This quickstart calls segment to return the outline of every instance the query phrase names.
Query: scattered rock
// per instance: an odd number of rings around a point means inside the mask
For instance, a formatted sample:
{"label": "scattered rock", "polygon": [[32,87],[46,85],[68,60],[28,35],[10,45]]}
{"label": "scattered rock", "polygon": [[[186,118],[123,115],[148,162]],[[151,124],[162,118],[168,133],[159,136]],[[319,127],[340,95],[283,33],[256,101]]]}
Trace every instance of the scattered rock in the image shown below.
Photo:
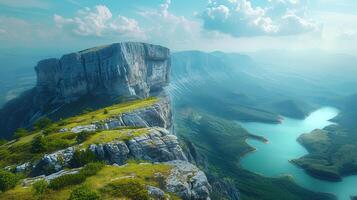
{"label": "scattered rock", "polygon": [[33,175],[38,175],[45,174],[49,172],[57,172],[61,170],[66,166],[68,166],[69,162],[72,158],[75,151],[75,147],[70,147],[68,148],[63,150],[57,151],[53,153],[44,155],[40,161],[38,162],[33,171]]}
{"label": "scattered rock", "polygon": [[59,130],[60,133],[67,132],[70,130],[67,128],[63,128]]}
{"label": "scattered rock", "polygon": [[29,186],[36,182],[40,180],[47,180],[45,181],[49,182],[54,179],[61,176],[68,174],[75,174],[79,173],[79,172],[81,168],[75,168],[77,169],[63,170],[59,171],[55,173],[53,173],[47,176],[43,175],[38,176],[31,178],[27,178],[22,181],[22,184],[24,187]]}
{"label": "scattered rock", "polygon": [[147,186],[148,193],[150,197],[154,198],[156,200],[163,200],[165,199],[165,195],[164,191],[163,191],[159,188],[151,186]]}
{"label": "scattered rock", "polygon": [[166,187],[168,191],[176,194],[182,198],[189,200],[193,199],[202,200],[210,200],[209,194],[210,196],[211,187],[204,173],[195,166],[188,162],[184,161],[177,160],[175,161],[166,162],[166,164],[172,165],[173,167],[170,174],[166,180]]}
{"label": "scattered rock", "polygon": [[31,168],[32,166],[30,162],[27,162],[21,165],[17,166],[16,165],[15,171],[19,173],[22,172],[26,171],[26,170]]}
{"label": "scattered rock", "polygon": [[128,146],[131,154],[134,158],[148,160],[154,162],[162,162],[174,160],[188,160],[184,154],[180,145],[179,144],[176,136],[169,133],[166,129],[160,128],[154,128],[149,130],[149,133],[138,137],[134,137],[134,138],[128,141]]}
{"label": "scattered rock", "polygon": [[55,173],[51,174],[47,176],[45,176],[45,180],[49,182],[50,181],[58,177],[69,174],[75,174],[79,173],[79,172],[81,168],[75,168],[77,169],[63,170],[59,171]]}
{"label": "scattered rock", "polygon": [[84,131],[89,132],[93,132],[97,130],[97,126],[93,124],[89,124],[91,125],[85,125],[73,127],[71,130],[71,132],[75,133],[79,133]]}

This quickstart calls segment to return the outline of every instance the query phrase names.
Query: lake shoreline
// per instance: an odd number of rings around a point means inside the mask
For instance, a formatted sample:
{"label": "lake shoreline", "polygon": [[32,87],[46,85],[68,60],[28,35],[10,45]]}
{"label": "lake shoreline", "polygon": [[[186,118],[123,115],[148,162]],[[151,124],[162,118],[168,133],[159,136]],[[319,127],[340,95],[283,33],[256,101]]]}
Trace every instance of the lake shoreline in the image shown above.
{"label": "lake shoreline", "polygon": [[339,200],[350,200],[350,196],[356,196],[355,186],[357,183],[357,176],[342,178],[340,182],[332,181],[328,181],[316,178],[294,163],[292,161],[293,159],[301,157],[309,153],[307,149],[297,141],[297,138],[304,133],[308,133],[315,129],[321,129],[332,124],[331,119],[338,114],[338,110],[331,107],[323,107],[313,112],[306,118],[301,120],[285,117],[281,124],[248,123],[242,122],[238,122],[247,130],[253,134],[259,133],[259,135],[265,138],[269,141],[269,145],[255,141],[259,141],[252,138],[247,138],[247,143],[256,149],[254,151],[242,157],[240,163],[243,168],[254,173],[274,178],[279,177],[284,174],[288,174],[294,176],[294,181],[300,186],[312,191],[324,193],[328,193],[336,195]]}

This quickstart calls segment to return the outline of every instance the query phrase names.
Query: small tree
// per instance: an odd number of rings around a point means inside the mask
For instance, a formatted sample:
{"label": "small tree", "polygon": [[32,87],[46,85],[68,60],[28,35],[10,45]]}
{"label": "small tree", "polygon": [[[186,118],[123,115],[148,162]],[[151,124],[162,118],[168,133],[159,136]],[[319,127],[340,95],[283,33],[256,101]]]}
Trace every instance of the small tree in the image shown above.
{"label": "small tree", "polygon": [[23,128],[20,128],[16,130],[14,134],[14,139],[18,139],[27,135],[28,135],[28,131],[27,130]]}
{"label": "small tree", "polygon": [[38,120],[34,123],[34,129],[36,130],[40,130],[45,128],[51,125],[53,122],[52,120],[46,117],[42,118]]}
{"label": "small tree", "polygon": [[15,187],[18,180],[18,177],[14,174],[10,172],[2,170],[0,170],[0,191],[5,191],[14,187]]}
{"label": "small tree", "polygon": [[109,113],[110,112],[106,109],[105,108],[103,113],[105,114],[105,115]]}
{"label": "small tree", "polygon": [[31,152],[36,153],[41,153],[46,151],[47,149],[47,142],[44,136],[42,135],[38,135],[40,136],[35,137],[32,142],[31,147]]}

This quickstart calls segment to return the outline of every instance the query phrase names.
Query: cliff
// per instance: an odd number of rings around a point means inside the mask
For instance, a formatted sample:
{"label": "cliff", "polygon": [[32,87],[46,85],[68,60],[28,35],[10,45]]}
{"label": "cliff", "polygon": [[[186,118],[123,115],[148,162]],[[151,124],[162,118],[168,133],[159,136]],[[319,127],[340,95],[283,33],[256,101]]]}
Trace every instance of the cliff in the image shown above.
{"label": "cliff", "polygon": [[97,47],[65,55],[59,59],[53,58],[40,61],[35,68],[37,76],[37,82],[36,89],[39,95],[40,100],[46,102],[63,102],[61,101],[70,102],[79,99],[82,95],[92,94],[96,95],[103,94],[117,96],[131,96],[136,95],[143,98],[148,97],[150,93],[161,89],[168,84],[169,80],[170,60],[170,54],[169,49],[160,46],[141,43],[117,43],[105,46]]}
{"label": "cliff", "polygon": [[117,43],[100,47],[96,47],[62,56],[60,59],[55,58],[47,59],[40,61],[35,68],[37,76],[37,82],[35,88],[25,92],[17,98],[7,103],[0,111],[0,121],[1,133],[0,137],[9,138],[14,131],[19,127],[23,127],[27,128],[40,117],[45,116],[49,117],[55,120],[71,116],[79,112],[87,107],[92,107],[96,108],[109,105],[121,99],[145,98],[151,95],[158,95],[169,82],[170,66],[170,52],[167,48],[160,46],[142,43],[126,42],[128,43]]}
{"label": "cliff", "polygon": [[[32,192],[41,179],[49,184],[47,190],[41,197],[45,199],[66,199],[78,190],[77,185],[81,184],[103,198],[158,199],[168,199],[209,200],[211,187],[204,172],[189,162],[185,153],[172,129],[172,117],[170,101],[163,88],[168,84],[170,65],[169,50],[163,47],[139,43],[119,43],[65,55],[60,59],[49,59],[40,61],[36,67],[37,77],[37,86],[1,110],[6,110],[11,116],[11,108],[17,108],[16,104],[30,99],[28,105],[16,111],[17,115],[22,113],[25,117],[21,123],[30,123],[40,117],[69,116],[30,130],[29,134],[0,146],[0,167],[9,172],[24,174],[13,186],[0,191],[0,199],[38,199]],[[84,106],[95,104],[95,109],[83,111]]]}

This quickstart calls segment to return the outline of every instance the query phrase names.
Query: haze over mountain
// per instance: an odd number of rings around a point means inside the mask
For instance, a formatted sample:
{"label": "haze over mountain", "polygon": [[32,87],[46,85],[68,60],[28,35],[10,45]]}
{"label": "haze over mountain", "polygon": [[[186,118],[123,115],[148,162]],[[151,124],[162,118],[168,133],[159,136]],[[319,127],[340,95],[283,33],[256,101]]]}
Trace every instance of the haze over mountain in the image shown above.
{"label": "haze over mountain", "polygon": [[357,200],[357,105],[357,2],[349,0],[270,0],[266,1],[234,0],[123,0],[119,1],[53,0],[0,0],[0,199],[23,200],[133,199],[234,200]]}

